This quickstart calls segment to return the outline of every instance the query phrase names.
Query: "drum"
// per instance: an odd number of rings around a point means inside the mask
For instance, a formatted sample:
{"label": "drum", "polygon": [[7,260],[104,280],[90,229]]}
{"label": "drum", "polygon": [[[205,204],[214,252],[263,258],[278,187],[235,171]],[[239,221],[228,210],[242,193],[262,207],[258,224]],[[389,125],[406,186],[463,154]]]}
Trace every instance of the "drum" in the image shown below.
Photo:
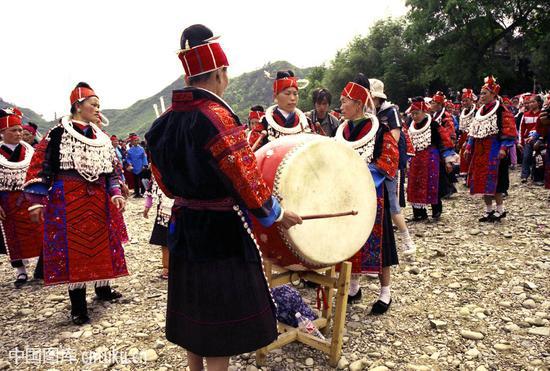
{"label": "drum", "polygon": [[311,134],[298,134],[277,139],[264,146],[256,152],[258,166],[266,182],[280,202],[283,208],[296,212],[299,216],[339,213],[355,210],[358,215],[353,215],[306,220],[288,230],[278,225],[266,228],[253,218],[254,231],[263,256],[277,265],[293,271],[315,269],[330,266],[347,260],[360,250],[368,238],[375,221],[377,201],[374,182],[366,163],[352,148],[333,139]]}

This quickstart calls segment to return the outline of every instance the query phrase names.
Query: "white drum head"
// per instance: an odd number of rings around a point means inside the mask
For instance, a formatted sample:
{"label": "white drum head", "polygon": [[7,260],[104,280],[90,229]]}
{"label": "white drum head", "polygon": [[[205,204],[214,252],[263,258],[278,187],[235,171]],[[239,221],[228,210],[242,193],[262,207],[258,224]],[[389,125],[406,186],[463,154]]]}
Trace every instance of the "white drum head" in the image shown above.
{"label": "white drum head", "polygon": [[346,145],[327,138],[322,138],[302,144],[289,153],[278,167],[274,190],[282,199],[282,206],[300,215],[339,213],[354,210],[358,211],[358,215],[308,220],[304,220],[302,225],[297,225],[288,230],[280,229],[288,241],[287,245],[304,261],[312,265],[324,266],[333,265],[349,259],[363,246],[370,234],[375,221],[377,202],[375,186],[372,177],[364,160],[352,149]]}

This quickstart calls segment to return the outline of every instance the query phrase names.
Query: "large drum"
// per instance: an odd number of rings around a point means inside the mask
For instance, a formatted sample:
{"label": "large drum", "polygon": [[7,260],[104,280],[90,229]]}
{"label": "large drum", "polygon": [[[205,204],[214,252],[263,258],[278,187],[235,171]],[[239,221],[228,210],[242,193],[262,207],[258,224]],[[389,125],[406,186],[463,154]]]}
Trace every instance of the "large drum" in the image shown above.
{"label": "large drum", "polygon": [[328,138],[310,134],[300,134],[280,138],[269,143],[256,152],[259,168],[265,180],[281,203],[282,207],[297,213],[301,216],[340,213],[354,210],[359,213],[354,215],[306,220],[288,230],[276,225],[266,228],[253,218],[254,230],[263,256],[277,265],[294,271],[321,268],[336,264],[349,259],[362,247],[368,238],[374,224],[376,213],[376,193],[373,179],[364,160],[350,147]]}

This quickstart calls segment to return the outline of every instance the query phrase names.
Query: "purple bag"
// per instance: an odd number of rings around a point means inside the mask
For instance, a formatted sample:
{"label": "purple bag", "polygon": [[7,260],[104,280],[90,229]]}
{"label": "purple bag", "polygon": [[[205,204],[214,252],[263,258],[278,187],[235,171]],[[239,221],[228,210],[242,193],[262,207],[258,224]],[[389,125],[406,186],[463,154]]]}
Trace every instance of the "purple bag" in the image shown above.
{"label": "purple bag", "polygon": [[277,320],[292,327],[298,327],[298,323],[295,317],[296,312],[298,312],[303,316],[313,321],[319,317],[316,314],[303,300],[299,292],[295,289],[288,285],[283,285],[271,289],[272,295],[277,306]]}

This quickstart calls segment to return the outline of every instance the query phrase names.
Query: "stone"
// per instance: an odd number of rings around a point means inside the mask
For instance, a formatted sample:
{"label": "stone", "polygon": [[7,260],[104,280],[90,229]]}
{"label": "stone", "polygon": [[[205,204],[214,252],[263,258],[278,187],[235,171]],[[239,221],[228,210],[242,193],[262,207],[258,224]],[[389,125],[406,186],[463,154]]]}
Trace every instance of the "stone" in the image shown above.
{"label": "stone", "polygon": [[470,358],[476,358],[481,354],[479,350],[476,348],[472,348],[465,352],[465,354]]}
{"label": "stone", "polygon": [[506,344],[498,343],[494,345],[494,348],[498,351],[508,351],[512,349],[512,346],[508,344]]}
{"label": "stone", "polygon": [[347,369],[350,364],[346,357],[342,356],[338,362],[337,367],[337,369],[342,370]]}
{"label": "stone", "polygon": [[418,275],[420,272],[420,268],[415,266],[416,267],[412,267],[407,271],[411,274]]}
{"label": "stone", "polygon": [[366,360],[362,359],[359,359],[359,360],[352,362],[349,366],[349,370],[352,371],[360,371],[364,369],[366,364]]}
{"label": "stone", "polygon": [[158,356],[155,350],[153,349],[148,349],[144,351],[143,350],[140,354],[140,357],[143,361],[148,362],[152,362],[157,360],[158,358]]}
{"label": "stone", "polygon": [[137,355],[138,353],[139,355],[139,349],[135,347],[133,347],[128,350],[128,356],[133,357]]}
{"label": "stone", "polygon": [[462,307],[459,311],[459,315],[463,317],[467,317],[470,316],[470,312],[468,308],[464,307]]}
{"label": "stone", "polygon": [[482,365],[478,367],[477,367],[475,371],[488,371],[488,369]]}
{"label": "stone", "polygon": [[25,308],[19,310],[19,314],[25,316],[33,314],[35,312],[31,309]]}
{"label": "stone", "polygon": [[385,366],[386,366],[390,369],[392,369],[396,367],[396,363],[395,362],[387,361],[386,363],[385,361]]}
{"label": "stone", "polygon": [[537,289],[538,286],[534,283],[529,281],[525,281],[523,285],[525,286],[523,287],[529,290],[533,290]]}
{"label": "stone", "polygon": [[307,358],[304,363],[305,365],[310,367],[313,366],[314,362],[313,358]]}
{"label": "stone", "polygon": [[550,336],[550,327],[537,327],[533,328],[530,328],[528,331],[529,334],[535,335],[546,336]]}
{"label": "stone", "polygon": [[253,365],[249,365],[246,367],[246,371],[258,371],[258,368]]}
{"label": "stone", "polygon": [[436,352],[437,352],[437,348],[435,346],[429,345],[431,346],[427,346],[423,349],[426,354],[431,355]]}
{"label": "stone", "polygon": [[116,327],[110,327],[105,329],[104,328],[103,333],[107,334],[111,334],[118,333],[118,328]]}
{"label": "stone", "polygon": [[522,305],[523,307],[528,309],[532,309],[536,308],[537,304],[536,303],[533,299],[528,299],[524,301],[523,300]]}
{"label": "stone", "polygon": [[165,347],[165,343],[160,340],[156,340],[155,345],[155,349],[161,349]]}
{"label": "stone", "polygon": [[8,370],[11,366],[10,362],[2,360],[0,360],[0,370]]}
{"label": "stone", "polygon": [[67,297],[68,296],[58,295],[49,295],[46,297],[46,301],[61,302],[65,301]]}
{"label": "stone", "polygon": [[521,330],[521,328],[517,325],[513,323],[508,323],[504,326],[504,330],[507,332],[511,333],[516,332]]}
{"label": "stone", "polygon": [[440,320],[430,320],[430,324],[433,329],[439,329],[437,330],[444,329],[447,327],[447,322]]}
{"label": "stone", "polygon": [[481,233],[481,231],[479,229],[475,228],[472,229],[468,232],[472,235],[477,235]]}
{"label": "stone", "polygon": [[385,366],[375,366],[377,367],[373,367],[369,368],[369,371],[389,371],[389,368]]}
{"label": "stone", "polygon": [[419,371],[431,371],[432,369],[432,368],[428,366],[420,365],[409,364],[408,366],[407,364],[407,368],[408,370]]}
{"label": "stone", "polygon": [[485,336],[481,333],[473,331],[465,330],[461,330],[460,333],[463,338],[474,340],[482,340],[484,337]]}
{"label": "stone", "polygon": [[455,282],[448,285],[448,287],[452,289],[457,289],[461,287],[461,284],[457,282]]}

